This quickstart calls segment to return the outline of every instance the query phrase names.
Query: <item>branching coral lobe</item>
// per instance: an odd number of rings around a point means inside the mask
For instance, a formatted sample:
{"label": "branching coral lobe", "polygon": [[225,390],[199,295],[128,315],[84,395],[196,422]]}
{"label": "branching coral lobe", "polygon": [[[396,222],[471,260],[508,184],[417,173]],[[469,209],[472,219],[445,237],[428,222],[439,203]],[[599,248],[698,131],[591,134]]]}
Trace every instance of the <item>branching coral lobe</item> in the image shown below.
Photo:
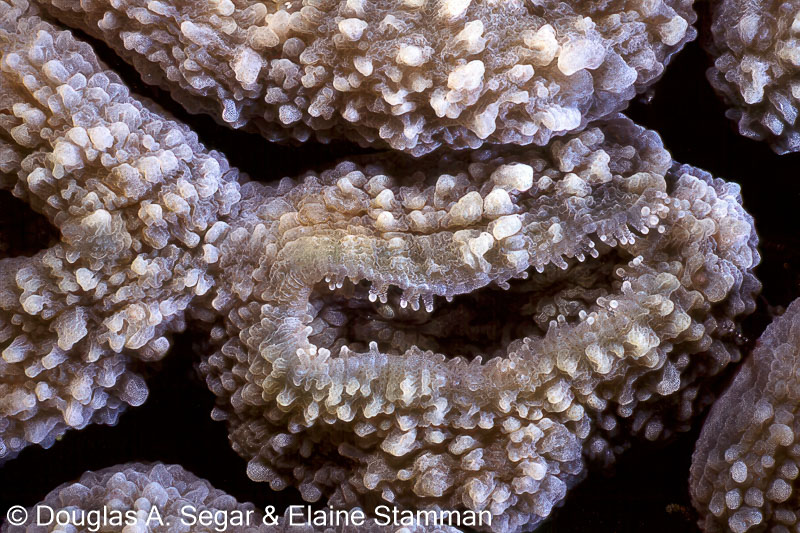
{"label": "branching coral lobe", "polygon": [[730,107],[725,115],[736,122],[740,133],[751,138],[768,141],[779,154],[800,151],[800,134],[796,126],[800,85],[800,1],[780,2],[769,0],[726,0],[716,4],[712,28],[713,40],[710,48],[715,57],[714,66],[708,70],[707,76],[712,85]]}
{"label": "branching coral lobe", "polygon": [[[652,439],[686,427],[692,414],[708,400],[695,382],[740,357],[729,337],[737,317],[754,309],[753,294],[761,287],[749,271],[758,261],[751,218],[742,210],[737,188],[692,167],[673,165],[656,135],[619,118],[541,149],[494,149],[432,162],[423,159],[397,176],[387,166],[345,163],[328,172],[271,188],[249,183],[242,188],[241,217],[209,232],[220,275],[210,306],[228,316],[210,332],[219,349],[200,366],[221,402],[213,417],[227,420],[235,449],[250,460],[248,475],[278,488],[297,484],[307,500],[328,496],[336,506],[363,505],[373,493],[403,506],[490,509],[495,531],[530,530],[583,474],[584,458],[609,463],[626,435],[637,433]],[[495,298],[520,305],[508,323],[481,314],[480,302]],[[477,327],[483,346],[456,332]]]}
{"label": "branching coral lobe", "polygon": [[796,490],[800,452],[796,415],[800,399],[797,368],[800,351],[800,300],[795,300],[781,317],[776,318],[763,334],[753,352],[738,371],[732,385],[717,401],[709,414],[697,443],[692,463],[690,486],[693,502],[701,517],[700,524],[705,532],[732,531],[736,533],[759,530],[788,531],[796,528],[798,523],[798,494]]}
{"label": "branching coral lobe", "polygon": [[[177,465],[130,463],[115,466],[94,472],[86,472],[77,481],[63,484],[50,491],[41,502],[28,511],[28,519],[25,524],[4,524],[1,529],[5,533],[62,531],[67,528],[72,531],[192,531],[191,524],[198,531],[233,531],[237,533],[253,533],[280,530],[263,526],[263,515],[251,504],[241,504],[232,497]],[[207,518],[204,525],[198,524],[200,515]]]}
{"label": "branching coral lobe", "polygon": [[170,88],[174,96],[190,110],[208,112],[234,127],[248,124],[272,140],[345,137],[363,144],[383,144],[421,156],[441,145],[458,148],[477,147],[483,142],[545,145],[553,136],[576,130],[591,121],[620,111],[632,97],[655,81],[672,55],[695,36],[692,0],[588,2],[452,0],[347,0],[176,2],[135,0],[127,2],[54,0],[42,3],[61,21],[108,41],[121,56],[130,60],[148,81]]}
{"label": "branching coral lobe", "polygon": [[168,333],[184,327],[183,313],[194,295],[206,293],[211,283],[199,244],[209,224],[228,211],[238,198],[236,175],[219,154],[206,152],[186,126],[167,119],[131,97],[116,75],[101,68],[89,46],[29,14],[25,0],[0,3],[0,145],[2,184],[43,214],[62,235],[59,243],[32,256],[0,259],[0,460],[12,456],[30,442],[48,446],[69,427],[80,428],[92,422],[113,423],[124,404],[139,405],[148,393],[143,379],[130,370],[132,359],[151,361],[162,357],[169,348]]}

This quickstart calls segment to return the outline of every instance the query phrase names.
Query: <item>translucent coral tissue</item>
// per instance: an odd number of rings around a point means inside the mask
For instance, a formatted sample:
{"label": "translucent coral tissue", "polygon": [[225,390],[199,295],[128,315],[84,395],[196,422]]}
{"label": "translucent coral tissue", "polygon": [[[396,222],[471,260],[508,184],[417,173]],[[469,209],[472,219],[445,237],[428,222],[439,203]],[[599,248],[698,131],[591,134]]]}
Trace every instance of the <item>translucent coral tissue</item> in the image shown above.
{"label": "translucent coral tissue", "polygon": [[731,386],[716,402],[704,425],[693,456],[690,483],[693,502],[700,515],[700,524],[705,532],[732,531],[736,533],[759,530],[786,531],[795,530],[800,522],[797,483],[799,473],[800,445],[797,411],[800,400],[800,386],[797,369],[800,358],[800,300],[796,300],[765,331],[753,352],[739,370]]}
{"label": "translucent coral tissue", "polygon": [[277,2],[243,0],[212,2],[128,0],[94,0],[88,1],[54,0],[40,2],[59,19],[106,41],[141,72],[145,80],[168,88],[189,110],[206,112],[235,127],[248,125],[272,140],[345,137],[363,144],[379,144],[421,155],[441,145],[458,148],[477,147],[484,142],[544,145],[554,136],[580,129],[590,121],[620,111],[637,92],[642,92],[658,78],[672,55],[695,36],[692,0],[588,2],[582,0],[533,2],[518,0],[312,0]]}
{"label": "translucent coral tissue", "polygon": [[146,383],[132,368],[135,361],[154,361],[168,352],[170,332],[185,328],[184,313],[192,298],[207,291],[212,283],[200,243],[206,230],[239,199],[236,173],[219,154],[206,151],[187,127],[153,111],[132,97],[116,75],[100,66],[90,46],[30,14],[25,1],[0,4],[0,183],[41,213],[60,231],[60,242],[29,257],[0,258],[0,463],[32,442],[48,447],[69,428],[82,428],[91,423],[114,424],[122,408],[143,403],[147,395]]}
{"label": "translucent coral tissue", "polygon": [[738,188],[691,167],[674,164],[657,136],[620,117],[542,148],[490,149],[396,165],[397,157],[365,165],[343,163],[329,171],[268,187],[253,183],[243,184],[239,218],[218,223],[206,236],[220,281],[210,292],[210,337],[217,349],[199,366],[219,401],[212,417],[228,422],[233,447],[249,461],[248,475],[277,489],[295,484],[307,500],[326,498],[336,506],[366,505],[375,495],[401,506],[490,509],[493,531],[527,531],[541,521],[583,475],[586,460],[609,463],[633,433],[653,440],[688,427],[691,416],[710,401],[700,382],[740,356],[733,341],[737,319],[752,311],[759,284],[750,272],[758,261],[752,219],[741,208]]}
{"label": "translucent coral tissue", "polygon": [[[205,149],[187,127],[165,116],[152,102],[134,98],[84,42],[40,19],[27,1],[0,1],[0,183],[57,227],[60,242],[32,256],[0,259],[0,451],[7,459],[29,443],[50,444],[69,427],[114,421],[123,405],[142,403],[147,392],[137,368],[167,354],[171,333],[191,326],[198,334],[199,370],[218,402],[211,415],[227,424],[234,449],[248,461],[247,475],[276,489],[295,485],[307,501],[326,499],[335,507],[372,509],[379,502],[404,508],[490,511],[494,532],[534,529],[584,475],[587,462],[610,463],[635,435],[655,440],[687,428],[693,415],[712,399],[702,381],[740,357],[735,340],[741,318],[752,311],[760,285],[751,272],[759,260],[752,218],[742,208],[739,188],[698,169],[674,163],[657,135],[618,115],[539,146],[496,146],[413,159],[399,154],[381,154],[269,185],[247,180],[219,154]],[[290,17],[292,26],[319,9],[306,6]],[[453,20],[486,5],[474,2]],[[134,12],[143,21],[154,20],[149,10]]]}
{"label": "translucent coral tissue", "polygon": [[800,1],[794,0],[783,2],[768,0],[723,0],[715,5],[710,47],[715,59],[713,67],[708,70],[708,79],[729,107],[725,116],[735,121],[741,134],[754,139],[765,140],[780,154],[800,151],[800,133],[797,122],[800,93]]}

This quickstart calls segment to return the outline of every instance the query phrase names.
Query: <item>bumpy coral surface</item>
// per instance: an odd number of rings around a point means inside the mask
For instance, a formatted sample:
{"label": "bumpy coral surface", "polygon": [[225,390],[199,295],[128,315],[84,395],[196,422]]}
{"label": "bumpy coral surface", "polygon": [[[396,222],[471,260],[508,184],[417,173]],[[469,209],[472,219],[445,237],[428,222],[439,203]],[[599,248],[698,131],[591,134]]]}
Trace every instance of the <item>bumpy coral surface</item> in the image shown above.
{"label": "bumpy coral surface", "polygon": [[[280,528],[263,526],[263,515],[251,504],[240,504],[235,498],[215,488],[207,481],[199,478],[177,465],[130,463],[83,474],[78,481],[61,485],[48,493],[44,500],[29,510],[27,525],[11,525],[7,523],[2,527],[2,533],[40,533],[66,530],[64,525],[59,525],[69,514],[69,531],[79,532],[98,531],[152,531],[156,532],[203,531],[234,531],[238,533],[277,532]],[[187,523],[204,512],[217,519],[208,527],[189,527]],[[249,525],[229,525],[224,529],[217,529],[225,517],[250,516]],[[42,516],[50,525],[36,525],[35,516]],[[60,513],[60,519],[56,521],[56,513]]]}
{"label": "bumpy coral surface", "polygon": [[800,96],[800,1],[752,0],[724,0],[716,7],[712,29],[713,39],[711,49],[716,58],[713,66],[707,73],[709,80],[730,107],[726,115],[737,123],[740,134],[756,139],[766,139],[777,153],[800,151],[800,129],[796,126]]}
{"label": "bumpy coral surface", "polygon": [[[28,522],[24,525],[11,525],[7,523],[0,529],[3,533],[35,533],[72,531],[78,533],[102,531],[150,531],[159,533],[212,532],[255,533],[311,533],[315,531],[329,533],[354,533],[361,531],[372,533],[390,533],[398,528],[380,525],[369,518],[361,525],[339,525],[327,527],[314,527],[298,512],[291,516],[289,509],[284,516],[277,516],[271,509],[261,510],[249,503],[241,504],[234,498],[177,465],[131,463],[86,473],[76,482],[63,484],[50,492],[43,501],[28,510]],[[455,528],[434,526],[427,527],[418,524],[405,527],[403,531],[410,533],[458,533]],[[47,525],[34,524],[36,516],[40,516]],[[68,519],[70,524],[66,530],[64,524]]]}
{"label": "bumpy coral surface", "polygon": [[610,2],[491,0],[293,0],[288,2],[243,0],[197,1],[103,0],[50,0],[43,2],[55,17],[106,41],[137,67],[147,81],[171,88],[173,95],[191,110],[208,112],[236,128],[248,124],[273,140],[343,137],[365,144],[381,143],[419,156],[443,144],[453,147],[477,147],[483,142],[545,145],[552,136],[582,128],[587,122],[620,111],[632,97],[658,79],[670,57],[694,36],[692,0],[615,0]]}
{"label": "bumpy coral surface", "polygon": [[797,418],[800,396],[798,365],[800,361],[800,300],[795,300],[781,317],[775,319],[759,340],[757,347],[738,372],[731,386],[713,407],[703,428],[693,457],[690,485],[693,502],[701,516],[700,526],[707,532],[726,531],[796,531],[800,522],[800,497],[797,490],[800,460],[800,423]]}
{"label": "bumpy coral surface", "polygon": [[45,216],[60,233],[60,242],[29,257],[0,258],[0,461],[12,456],[30,442],[48,446],[69,428],[81,428],[92,422],[113,424],[124,405],[140,405],[148,395],[144,380],[133,371],[134,360],[151,361],[162,357],[169,347],[168,332],[184,328],[184,311],[193,296],[207,292],[211,284],[201,243],[205,231],[239,199],[235,173],[219,154],[206,152],[186,126],[164,118],[131,97],[116,75],[100,67],[90,47],[35,17],[26,17],[26,1],[1,1],[0,9],[0,183]]}
{"label": "bumpy coral surface", "polygon": [[240,218],[215,225],[205,238],[219,275],[210,307],[227,316],[210,330],[219,350],[200,366],[220,402],[213,416],[227,421],[235,449],[250,460],[248,474],[278,489],[297,484],[308,501],[327,495],[336,506],[362,505],[374,494],[405,506],[491,510],[496,531],[528,530],[543,519],[583,474],[585,459],[610,462],[623,435],[634,433],[653,439],[685,427],[698,405],[708,400],[695,383],[740,356],[729,340],[738,315],[752,311],[758,283],[749,272],[758,260],[751,218],[741,208],[738,188],[691,167],[674,165],[657,136],[621,117],[543,149],[489,150],[412,164],[398,172],[401,165],[344,163],[330,171],[270,188],[255,184],[243,185]]}
{"label": "bumpy coral surface", "polygon": [[134,99],[115,75],[100,66],[90,48],[38,18],[25,0],[2,0],[0,7],[0,183],[47,218],[60,234],[58,243],[30,257],[9,257],[0,262],[0,436],[6,458],[31,441],[48,445],[68,427],[113,421],[121,406],[143,402],[146,388],[132,367],[162,357],[169,347],[169,335],[190,320],[209,333],[200,369],[219,402],[212,416],[227,421],[235,450],[249,460],[248,474],[276,489],[297,484],[307,501],[327,497],[334,506],[370,508],[382,500],[405,507],[490,511],[494,531],[532,529],[564,496],[567,488],[582,477],[586,459],[608,464],[632,434],[654,439],[682,429],[708,397],[698,382],[739,357],[734,341],[738,318],[752,310],[759,285],[750,271],[759,260],[751,217],[742,210],[738,188],[695,168],[674,164],[657,136],[620,116],[540,148],[495,148],[412,160],[385,154],[270,186],[242,180],[220,154],[206,151],[187,127],[165,117],[153,104]]}

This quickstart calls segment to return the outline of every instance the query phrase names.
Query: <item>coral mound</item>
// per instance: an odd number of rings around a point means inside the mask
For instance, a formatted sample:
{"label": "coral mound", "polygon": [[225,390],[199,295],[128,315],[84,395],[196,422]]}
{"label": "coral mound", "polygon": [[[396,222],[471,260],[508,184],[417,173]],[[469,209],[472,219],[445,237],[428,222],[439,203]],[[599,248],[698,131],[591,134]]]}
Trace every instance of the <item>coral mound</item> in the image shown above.
{"label": "coral mound", "polygon": [[272,188],[252,183],[243,185],[240,217],[215,226],[205,238],[218,260],[210,308],[227,317],[210,328],[217,351],[200,365],[210,387],[220,400],[212,416],[228,422],[234,448],[250,461],[247,474],[278,489],[296,484],[308,501],[328,497],[334,506],[365,506],[375,495],[406,507],[491,510],[493,531],[526,531],[545,518],[584,473],[585,458],[608,464],[631,433],[654,440],[687,427],[692,414],[710,400],[696,382],[740,357],[733,341],[737,318],[754,310],[753,294],[761,287],[750,272],[758,260],[752,220],[741,208],[738,187],[687,166],[673,165],[658,136],[620,117],[541,149],[494,149],[402,164],[396,159],[370,158],[370,164],[341,163],[335,169]]}
{"label": "coral mound", "polygon": [[690,485],[693,502],[701,517],[700,524],[705,532],[728,531],[739,533],[747,531],[795,531],[800,523],[800,498],[796,492],[800,461],[800,424],[797,419],[797,411],[800,404],[800,383],[798,379],[800,363],[800,300],[796,300],[765,331],[752,354],[739,370],[731,386],[715,403],[703,427],[692,461]]}
{"label": "coral mound", "polygon": [[229,0],[214,2],[128,0],[50,1],[42,2],[58,19],[104,40],[139,70],[146,81],[171,89],[173,96],[191,110],[206,112],[237,128],[247,124],[272,140],[345,137],[363,144],[380,144],[421,156],[441,145],[457,148],[476,147],[484,142],[544,145],[554,136],[583,128],[588,122],[620,111],[637,92],[642,92],[660,76],[670,57],[695,36],[692,0],[617,0],[613,2],[490,0],[295,0],[284,2]]}
{"label": "coral mound", "polygon": [[800,95],[800,1],[748,0],[724,0],[716,6],[713,21],[711,51],[716,58],[707,75],[713,87],[730,107],[725,116],[735,121],[741,134],[754,139],[767,140],[775,151],[780,154],[800,151],[800,131],[796,125]]}

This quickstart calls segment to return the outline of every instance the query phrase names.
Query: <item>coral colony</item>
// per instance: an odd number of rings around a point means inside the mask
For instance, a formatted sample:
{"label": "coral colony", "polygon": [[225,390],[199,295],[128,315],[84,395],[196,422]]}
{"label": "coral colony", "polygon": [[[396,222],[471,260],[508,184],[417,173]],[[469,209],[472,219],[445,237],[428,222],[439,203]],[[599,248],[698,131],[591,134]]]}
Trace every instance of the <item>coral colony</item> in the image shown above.
{"label": "coral colony", "polygon": [[[293,505],[283,513],[242,504],[176,465],[115,465],[56,488],[28,514],[47,524],[4,524],[5,531],[96,531],[99,524],[131,531],[310,531],[323,529],[454,533],[461,527],[497,532],[532,531],[594,464],[609,465],[637,436],[656,441],[688,428],[714,399],[709,379],[742,357],[734,340],[761,287],[751,271],[760,262],[752,217],[742,208],[739,186],[673,160],[658,136],[617,113],[659,78],[671,56],[696,35],[690,0],[538,3],[519,0],[293,0],[288,2],[129,0],[0,0],[0,184],[57,228],[57,242],[30,256],[5,254],[0,266],[0,464],[30,445],[49,447],[67,430],[115,423],[125,407],[143,404],[149,391],[137,370],[170,354],[171,334],[189,329],[205,337],[196,367],[218,400],[211,416],[227,426],[233,449],[246,459],[249,478],[275,490],[296,486],[306,501],[328,503],[323,511]],[[766,333],[708,417],[691,471],[692,494],[706,530],[743,532],[758,525],[788,532],[799,520],[794,481],[798,476],[795,363],[800,347],[800,304],[794,304]],[[709,77],[730,103],[743,134],[767,138],[782,151],[797,149],[792,71],[774,67],[794,62],[795,9],[762,12],[759,3],[726,0],[719,8],[713,30],[719,56]],[[268,184],[250,180],[152,101],[136,96],[68,27],[104,40],[148,82],[160,85],[189,110],[276,140],[345,139],[392,150]]]}

